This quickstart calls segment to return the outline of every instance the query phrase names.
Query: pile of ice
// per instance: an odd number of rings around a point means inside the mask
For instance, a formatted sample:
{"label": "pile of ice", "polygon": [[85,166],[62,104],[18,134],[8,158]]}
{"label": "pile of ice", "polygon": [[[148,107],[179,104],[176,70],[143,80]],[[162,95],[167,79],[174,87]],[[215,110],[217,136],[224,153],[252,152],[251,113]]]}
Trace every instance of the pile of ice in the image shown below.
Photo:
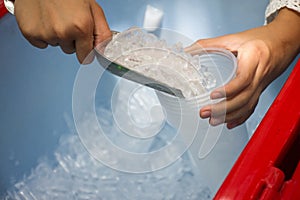
{"label": "pile of ice", "polygon": [[215,78],[207,70],[200,62],[200,56],[196,55],[192,56],[191,54],[185,52],[182,44],[179,42],[173,45],[169,45],[165,40],[159,38],[153,34],[138,28],[133,28],[116,35],[112,40],[105,48],[104,55],[112,61],[132,70],[142,74],[168,86],[181,90],[185,98],[189,98],[201,95],[206,92],[211,88],[215,86],[216,82]]}
{"label": "pile of ice", "polygon": [[[11,200],[19,199],[26,200],[43,200],[56,199],[60,200],[73,199],[85,199],[90,200],[94,199],[101,200],[118,200],[122,199],[135,200],[141,199],[150,200],[166,200],[170,199],[179,200],[185,199],[196,200],[207,200],[212,198],[211,193],[192,168],[191,161],[187,153],[170,166],[161,170],[155,172],[142,174],[136,174],[124,173],[116,171],[103,165],[98,161],[92,158],[82,144],[77,134],[66,134],[61,136],[58,147],[54,152],[55,160],[50,160],[46,158],[40,160],[37,166],[33,169],[31,173],[22,180],[15,184],[14,188],[8,191],[4,199]],[[113,132],[119,131],[110,120],[112,114],[110,110],[105,108],[99,108],[98,113],[104,121],[102,122],[108,126],[103,128],[111,130],[111,134],[118,134]],[[163,138],[156,138],[156,140],[150,148],[155,148]]]}

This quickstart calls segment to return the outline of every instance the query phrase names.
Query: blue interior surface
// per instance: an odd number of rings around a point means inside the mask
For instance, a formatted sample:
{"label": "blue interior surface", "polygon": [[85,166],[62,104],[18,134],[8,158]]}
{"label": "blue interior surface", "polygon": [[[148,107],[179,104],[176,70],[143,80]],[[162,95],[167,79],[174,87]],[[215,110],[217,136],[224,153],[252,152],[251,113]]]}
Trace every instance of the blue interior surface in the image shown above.
{"label": "blue interior surface", "polygon": [[[60,136],[65,133],[70,132],[68,123],[73,123],[72,116],[72,93],[73,85],[79,65],[75,55],[64,55],[59,48],[51,47],[41,50],[30,45],[24,38],[19,30],[14,16],[7,14],[0,21],[0,155],[0,196],[16,182],[28,174],[36,164],[39,158],[46,156],[51,158],[56,147]],[[236,32],[262,25],[264,21],[264,13],[268,0],[243,1],[238,0],[216,1],[194,0],[183,1],[175,0],[112,0],[108,1],[98,0],[99,4],[103,7],[111,29],[121,31],[133,26],[142,26],[144,13],[147,3],[164,11],[162,26],[179,32],[194,40],[222,35]],[[280,89],[289,72],[289,70],[265,91],[253,116],[248,120],[247,125],[250,133],[256,127]],[[114,79],[107,74],[107,84]]]}

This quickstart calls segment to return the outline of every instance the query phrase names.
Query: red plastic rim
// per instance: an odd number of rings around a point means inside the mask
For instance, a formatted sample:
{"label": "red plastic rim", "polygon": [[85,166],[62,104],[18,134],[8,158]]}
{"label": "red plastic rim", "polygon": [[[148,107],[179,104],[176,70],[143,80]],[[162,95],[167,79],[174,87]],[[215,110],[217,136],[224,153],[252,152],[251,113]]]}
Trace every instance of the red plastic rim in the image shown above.
{"label": "red plastic rim", "polygon": [[6,14],[7,13],[7,9],[5,8],[4,1],[2,0],[0,0],[0,18]]}

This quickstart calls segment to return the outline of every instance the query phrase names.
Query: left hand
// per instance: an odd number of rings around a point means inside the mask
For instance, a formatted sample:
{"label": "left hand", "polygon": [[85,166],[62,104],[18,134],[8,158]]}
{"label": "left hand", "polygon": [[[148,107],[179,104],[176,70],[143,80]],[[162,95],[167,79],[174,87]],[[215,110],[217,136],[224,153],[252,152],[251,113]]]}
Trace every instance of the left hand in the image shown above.
{"label": "left hand", "polygon": [[111,32],[107,23],[102,9],[95,0],[15,0],[15,6],[14,11],[19,28],[26,39],[34,46],[41,48],[45,48],[49,45],[54,46],[60,46],[64,53],[70,54],[75,52],[80,63],[83,63],[86,58],[98,44],[111,36]]}

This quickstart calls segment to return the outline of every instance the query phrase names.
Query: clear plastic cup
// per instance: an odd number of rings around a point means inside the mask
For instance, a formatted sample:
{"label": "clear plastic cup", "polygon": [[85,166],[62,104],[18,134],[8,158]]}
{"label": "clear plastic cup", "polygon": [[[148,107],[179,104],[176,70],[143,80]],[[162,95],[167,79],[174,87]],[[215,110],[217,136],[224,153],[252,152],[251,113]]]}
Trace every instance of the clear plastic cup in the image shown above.
{"label": "clear plastic cup", "polygon": [[[232,130],[228,130],[224,124],[214,127],[209,124],[208,119],[201,119],[199,116],[199,111],[202,106],[218,102],[210,100],[210,94],[213,89],[220,87],[224,85],[234,78],[237,66],[237,62],[235,56],[230,52],[224,49],[215,48],[207,49],[203,49],[199,48],[199,50],[192,53],[199,55],[201,65],[205,65],[208,73],[215,77],[215,86],[201,95],[187,99],[180,99],[162,92],[156,92],[156,93],[161,104],[165,111],[167,120],[170,124],[178,129],[185,130],[180,132],[183,139],[188,142],[193,141],[192,145],[189,148],[190,153],[195,163],[194,163],[201,177],[205,180],[209,187],[214,192],[216,192],[228,173],[239,154],[248,140],[245,125],[242,125]],[[192,138],[193,132],[196,132],[196,137]],[[199,124],[198,125],[195,131],[195,124]]]}
{"label": "clear plastic cup", "polygon": [[[161,92],[155,91],[145,85],[126,81],[118,81],[114,88],[111,103],[113,123],[118,131],[110,130],[119,133],[112,136],[108,136],[107,130],[102,127],[95,112],[93,97],[98,83],[106,83],[99,80],[107,67],[96,62],[91,66],[83,68],[77,79],[77,90],[74,90],[73,112],[77,130],[81,140],[91,155],[105,165],[117,170],[132,173],[146,173],[156,171],[170,166],[178,160],[185,152],[189,152],[192,162],[193,171],[210,190],[215,193],[228,173],[247,141],[247,132],[244,125],[229,131],[223,124],[215,127],[209,125],[208,120],[199,118],[199,111],[202,106],[213,103],[210,98],[211,91],[229,82],[235,75],[237,64],[235,56],[229,51],[222,49],[204,49],[200,47],[191,53],[199,56],[199,60],[184,53],[182,48],[191,44],[193,40],[177,32],[166,29],[160,29],[151,34],[165,41],[158,41],[153,37],[147,38],[135,28],[122,33],[115,38],[116,48],[111,51],[115,60],[110,60],[115,63],[126,61],[127,55],[131,58],[130,62],[135,64],[130,71],[122,71],[125,79],[131,70],[149,69],[150,72],[155,72],[153,78],[164,78],[164,82],[168,80],[171,87],[179,86],[181,90],[189,89],[189,84],[199,80],[201,90],[195,93],[191,92],[185,94],[198,94],[184,99]],[[79,120],[85,119],[87,111],[93,113],[88,121],[88,126]],[[93,136],[85,127],[93,127],[97,130]],[[125,41],[125,47],[118,44]],[[136,41],[137,36],[143,43]],[[150,75],[145,70],[144,76]],[[109,49],[106,45],[105,52]],[[118,64],[123,65],[130,66],[123,63]],[[143,46],[149,43],[150,46]]]}

